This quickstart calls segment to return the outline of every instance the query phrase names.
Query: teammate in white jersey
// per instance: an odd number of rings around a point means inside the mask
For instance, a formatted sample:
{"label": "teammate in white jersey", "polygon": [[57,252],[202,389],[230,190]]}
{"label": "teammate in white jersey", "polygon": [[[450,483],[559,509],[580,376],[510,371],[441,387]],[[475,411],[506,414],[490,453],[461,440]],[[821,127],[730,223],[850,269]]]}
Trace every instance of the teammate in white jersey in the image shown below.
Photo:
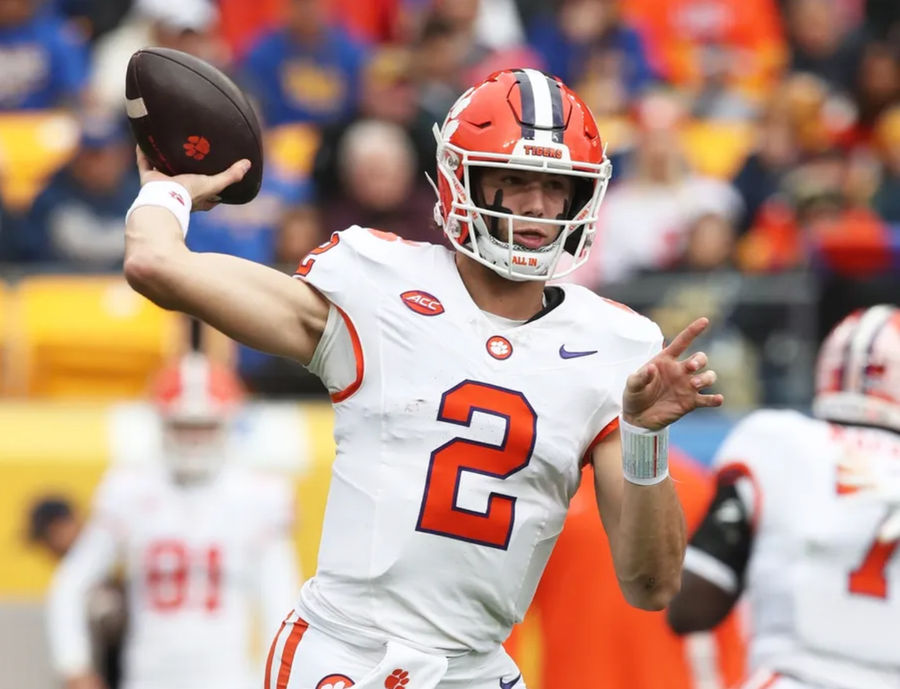
{"label": "teammate in white jersey", "polygon": [[[249,689],[257,686],[262,661],[253,657],[254,636],[271,637],[294,600],[298,581],[296,559],[289,535],[293,509],[288,483],[242,469],[229,461],[228,420],[237,405],[239,385],[230,372],[210,364],[202,355],[192,354],[159,377],[156,396],[163,429],[163,452],[158,462],[112,467],[98,487],[90,520],[57,571],[48,598],[48,624],[52,661],[69,689],[95,689],[103,686],[90,661],[86,599],[90,590],[120,565],[125,579],[128,616],[121,687],[125,689]],[[131,439],[135,443],[148,442],[148,435]]]}
{"label": "teammate in white jersey", "polygon": [[[558,79],[528,69],[498,72],[460,96],[441,128],[436,127],[439,201],[434,216],[456,251],[357,226],[336,234],[302,261],[294,278],[229,256],[190,253],[184,246],[188,207],[209,208],[219,190],[243,176],[247,163],[242,160],[220,175],[165,177],[138,158],[145,184],[126,221],[126,277],[136,289],[162,305],[191,313],[250,346],[297,359],[323,378],[334,402],[337,449],[316,576],[302,589],[300,601],[272,645],[265,681],[267,689],[386,688],[523,688],[518,670],[499,645],[526,609],[564,519],[584,461],[595,467],[597,503],[609,536],[621,588],[632,605],[660,610],[679,587],[684,541],[683,517],[666,468],[667,425],[698,406],[719,406],[722,397],[700,392],[716,380],[702,352],[678,360],[708,322],[698,319],[664,348],[657,325],[578,286],[544,284],[583,264],[593,243],[597,212],[612,170],[588,107]],[[559,261],[570,253],[568,271]]]}
{"label": "teammate in white jersey", "polygon": [[900,560],[897,550],[900,539],[900,309],[882,304],[847,316],[825,339],[818,359],[814,419],[792,411],[759,411],[747,417],[732,432],[717,453],[718,490],[705,519],[688,547],[683,588],[670,605],[669,621],[679,633],[711,628],[730,610],[743,592],[748,597],[751,620],[750,667],[754,672],[745,685],[746,689],[774,688],[897,689],[900,685]]}

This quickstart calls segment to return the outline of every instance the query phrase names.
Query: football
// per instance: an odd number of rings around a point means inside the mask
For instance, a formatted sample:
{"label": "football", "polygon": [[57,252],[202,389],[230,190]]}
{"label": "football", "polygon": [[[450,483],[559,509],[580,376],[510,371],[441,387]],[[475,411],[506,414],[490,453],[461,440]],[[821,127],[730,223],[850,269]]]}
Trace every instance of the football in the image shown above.
{"label": "football", "polygon": [[126,111],[134,138],[153,166],[168,175],[191,173],[202,174],[219,173],[241,158],[249,159],[253,165],[241,181],[224,189],[220,195],[223,203],[245,204],[257,195],[262,181],[263,159],[261,130],[256,114],[244,93],[221,71],[199,58],[177,50],[153,47],[139,50],[130,57],[126,74]]}

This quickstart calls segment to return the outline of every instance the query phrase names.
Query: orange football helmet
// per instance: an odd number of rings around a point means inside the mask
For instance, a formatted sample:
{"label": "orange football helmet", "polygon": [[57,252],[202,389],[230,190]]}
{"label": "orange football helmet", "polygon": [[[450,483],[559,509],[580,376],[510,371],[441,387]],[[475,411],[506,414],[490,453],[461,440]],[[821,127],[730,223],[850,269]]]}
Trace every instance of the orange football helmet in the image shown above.
{"label": "orange football helmet", "polygon": [[900,432],[900,308],[889,305],[879,305],[855,311],[841,321],[828,335],[820,348],[816,373],[816,389],[812,412],[818,417],[839,422],[854,423],[888,428]]}
{"label": "orange football helmet", "polygon": [[162,423],[163,458],[178,483],[194,483],[210,479],[226,459],[229,424],[243,399],[243,389],[238,379],[229,369],[211,362],[203,354],[191,352],[180,359],[177,364],[161,371],[154,381],[152,392],[152,400]]}
{"label": "orange football helmet", "polygon": [[[441,128],[433,127],[437,143],[437,195],[435,218],[455,248],[510,280],[548,280],[569,274],[586,262],[593,241],[598,210],[611,175],[611,164],[607,157],[593,116],[587,105],[557,78],[532,69],[498,71],[464,93],[451,108]],[[537,219],[515,214],[482,198],[477,175],[480,168],[500,168],[565,175],[574,179],[574,198],[560,217]],[[533,250],[513,242],[512,222],[521,219],[561,228],[558,237],[548,245]],[[487,227],[509,222],[505,240],[493,235]],[[556,270],[564,250],[574,257],[564,269]]]}

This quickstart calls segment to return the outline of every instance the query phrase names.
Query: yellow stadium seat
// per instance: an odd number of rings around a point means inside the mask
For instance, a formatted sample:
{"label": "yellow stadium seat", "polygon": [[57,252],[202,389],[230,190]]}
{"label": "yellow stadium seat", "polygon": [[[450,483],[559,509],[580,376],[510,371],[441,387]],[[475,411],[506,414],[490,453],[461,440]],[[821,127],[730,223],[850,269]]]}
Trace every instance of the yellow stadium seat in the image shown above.
{"label": "yellow stadium seat", "polygon": [[174,313],[162,310],[136,293],[119,277],[79,276],[34,276],[21,281],[16,290],[8,331],[12,392],[35,397],[98,398],[136,397],[146,393],[148,380],[159,366],[179,351],[185,341],[183,319]]}
{"label": "yellow stadium seat", "polygon": [[68,160],[74,151],[79,139],[79,125],[73,116],[59,111],[15,112],[0,113],[0,194],[8,207],[16,209],[26,208],[41,189],[47,179]]}
{"label": "yellow stadium seat", "polygon": [[752,125],[742,122],[695,120],[686,125],[681,133],[681,143],[691,167],[699,173],[722,179],[730,179],[738,172],[753,144],[753,134]]}
{"label": "yellow stadium seat", "polygon": [[7,392],[9,384],[8,377],[8,360],[7,347],[8,341],[7,332],[9,317],[9,301],[8,288],[4,282],[0,281],[0,396]]}

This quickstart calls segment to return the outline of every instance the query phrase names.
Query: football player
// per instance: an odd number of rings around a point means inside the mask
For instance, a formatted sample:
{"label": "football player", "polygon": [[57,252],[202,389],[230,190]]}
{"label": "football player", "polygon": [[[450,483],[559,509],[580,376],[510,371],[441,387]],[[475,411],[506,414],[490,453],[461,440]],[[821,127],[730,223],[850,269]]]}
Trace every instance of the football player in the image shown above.
{"label": "football player", "polygon": [[209,209],[221,189],[241,178],[250,163],[241,160],[220,175],[166,177],[139,158],[144,186],[127,218],[125,274],[132,286],[162,306],[189,312],[248,345],[298,360],[323,379],[334,405],[337,448],[316,576],[302,588],[299,602],[272,644],[265,679],[267,689],[322,689],[335,686],[493,689],[523,685],[515,665],[500,645],[527,608],[587,461],[594,466],[597,503],[609,536],[617,577],[627,601],[639,607],[661,610],[679,587],[685,524],[667,469],[667,426],[696,407],[721,405],[722,395],[701,392],[716,380],[703,352],[680,358],[708,322],[699,318],[663,348],[661,330],[648,319],[578,286],[545,284],[584,264],[594,239],[597,212],[612,171],[593,116],[582,100],[557,79],[527,68],[496,73],[460,96],[437,133],[437,221],[455,250],[357,226],[337,233],[300,262],[293,279],[271,269],[224,255],[191,253],[184,244],[189,208]]}
{"label": "football player", "polygon": [[794,411],[759,411],[748,416],[733,430],[717,453],[718,489],[705,518],[687,550],[683,588],[669,607],[669,623],[680,633],[710,628],[726,615],[743,593],[748,597],[752,629],[749,663],[754,673],[745,689],[790,689],[832,687],[836,689],[884,689],[900,686],[900,558],[896,549],[900,540],[900,308],[881,304],[849,315],[833,329],[822,344],[817,365],[813,419]]}
{"label": "football player", "polygon": [[[48,627],[53,662],[69,689],[92,689],[104,686],[90,663],[86,601],[88,592],[120,564],[127,584],[128,628],[124,642],[123,689],[194,689],[205,686],[234,689],[248,689],[258,684],[259,664],[254,663],[252,651],[254,616],[257,612],[264,636],[270,637],[291,607],[297,587],[296,557],[289,536],[293,507],[287,483],[242,468],[230,461],[229,424],[240,403],[240,387],[233,374],[194,352],[161,373],[155,387],[155,400],[162,427],[160,461],[112,467],[96,492],[91,518],[57,571],[48,598]],[[136,443],[150,442],[150,434],[132,439]]]}

